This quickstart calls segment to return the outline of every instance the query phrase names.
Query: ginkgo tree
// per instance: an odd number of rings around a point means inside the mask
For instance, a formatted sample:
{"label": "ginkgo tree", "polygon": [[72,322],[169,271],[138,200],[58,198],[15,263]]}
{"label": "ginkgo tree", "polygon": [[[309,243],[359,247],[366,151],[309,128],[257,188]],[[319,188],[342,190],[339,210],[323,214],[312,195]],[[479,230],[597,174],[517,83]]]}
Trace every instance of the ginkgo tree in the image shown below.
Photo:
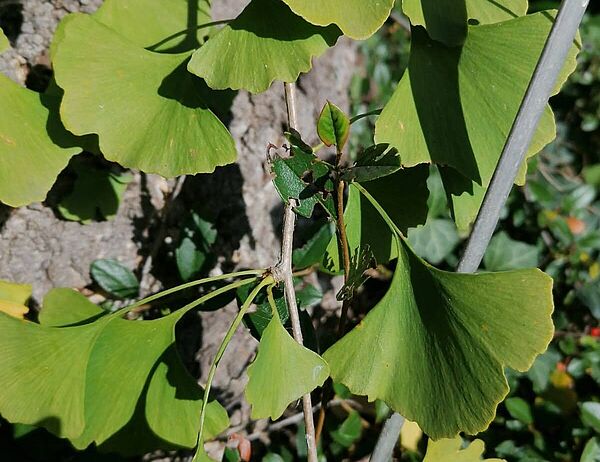
{"label": "ginkgo tree", "polygon": [[[484,449],[477,442],[462,452],[453,438],[460,433],[475,434],[486,429],[508,391],[504,367],[525,371],[552,339],[552,279],[536,269],[468,275],[440,271],[417,256],[406,239],[407,231],[427,221],[429,164],[438,166],[457,226],[468,230],[476,215],[552,24],[555,12],[528,14],[525,0],[403,0],[402,9],[412,22],[410,65],[377,120],[373,145],[350,162],[347,145],[353,120],[328,101],[315,125],[323,145],[313,149],[292,126],[286,134],[290,154],[270,159],[274,184],[287,208],[309,219],[319,207],[330,220],[314,238],[318,245],[294,258],[297,270],[314,266],[327,273],[344,273],[345,284],[338,297],[345,309],[365,280],[367,269],[390,264],[394,274],[384,297],[347,333],[342,318],[337,341],[324,352],[312,351],[295,340],[284,326],[288,316],[294,317],[295,304],[277,288],[285,282],[278,265],[189,282],[109,314],[72,290],[56,289],[45,296],[38,323],[22,319],[27,293],[0,288],[0,414],[9,421],[42,426],[81,449],[93,444],[104,450],[135,454],[158,448],[196,448],[195,461],[208,459],[202,443],[228,428],[227,411],[209,393],[222,355],[253,304],[262,297],[266,323],[261,327],[257,356],[248,370],[247,398],[255,418],[280,418],[290,404],[325,384],[328,378],[371,400],[380,400],[416,423],[439,445],[430,447],[426,460],[440,460],[438,452],[461,452],[454,460],[477,460]],[[94,15],[70,14],[60,23],[50,50],[55,79],[44,94],[34,93],[0,76],[0,201],[15,207],[42,200],[73,155],[86,151],[129,168],[171,177],[210,172],[237,159],[234,140],[218,114],[223,89],[263,92],[276,81],[291,83],[311,68],[312,59],[325,53],[342,35],[361,40],[375,33],[391,15],[394,0],[354,0],[319,2],[308,0],[254,0],[232,21],[212,22],[209,0],[107,0]],[[202,389],[186,370],[175,347],[175,327],[185,314],[225,293],[241,289],[245,294],[212,364],[207,383]],[[224,284],[158,320],[126,321],[128,312],[167,295],[218,281]],[[534,155],[555,137],[554,118],[548,107],[529,153]],[[574,45],[556,88],[557,92],[575,66],[577,50]],[[0,34],[0,51],[9,44]]]}

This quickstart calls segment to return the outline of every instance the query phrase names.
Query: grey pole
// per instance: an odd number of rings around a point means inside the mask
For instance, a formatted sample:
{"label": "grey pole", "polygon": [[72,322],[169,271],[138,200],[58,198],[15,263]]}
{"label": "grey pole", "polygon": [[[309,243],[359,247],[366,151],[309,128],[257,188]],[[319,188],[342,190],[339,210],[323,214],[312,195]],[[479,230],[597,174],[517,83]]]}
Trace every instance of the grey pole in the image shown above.
{"label": "grey pole", "polygon": [[538,125],[566,59],[588,4],[590,0],[563,0],[554,24],[512,128],[493,176],[457,270],[463,273],[475,272],[479,266],[498,222],[503,207],[515,181],[520,166],[524,160]]}
{"label": "grey pole", "polygon": [[[467,246],[457,268],[457,272],[468,273],[476,272],[499,220],[500,214],[515,181],[520,166],[524,160],[536,130],[537,126],[551,95],[590,0],[563,0],[551,31],[504,148],[468,241]],[[394,448],[399,436],[404,420],[400,414],[394,413],[385,423],[370,462],[390,462]]]}

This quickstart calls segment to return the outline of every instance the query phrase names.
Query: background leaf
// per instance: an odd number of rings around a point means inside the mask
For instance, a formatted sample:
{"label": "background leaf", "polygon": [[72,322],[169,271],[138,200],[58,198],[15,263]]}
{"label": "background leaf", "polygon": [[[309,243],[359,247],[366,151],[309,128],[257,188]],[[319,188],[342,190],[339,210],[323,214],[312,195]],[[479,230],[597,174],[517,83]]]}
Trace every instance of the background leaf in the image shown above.
{"label": "background leaf", "polygon": [[502,271],[516,269],[538,267],[539,251],[536,246],[521,242],[511,239],[507,233],[502,231],[494,235],[486,251],[484,258],[484,264],[487,271]]}
{"label": "background leaf", "polygon": [[129,298],[137,295],[139,288],[139,283],[132,271],[116,260],[112,259],[100,259],[93,262],[91,266],[90,272],[95,282],[104,290],[110,294],[118,298]]}

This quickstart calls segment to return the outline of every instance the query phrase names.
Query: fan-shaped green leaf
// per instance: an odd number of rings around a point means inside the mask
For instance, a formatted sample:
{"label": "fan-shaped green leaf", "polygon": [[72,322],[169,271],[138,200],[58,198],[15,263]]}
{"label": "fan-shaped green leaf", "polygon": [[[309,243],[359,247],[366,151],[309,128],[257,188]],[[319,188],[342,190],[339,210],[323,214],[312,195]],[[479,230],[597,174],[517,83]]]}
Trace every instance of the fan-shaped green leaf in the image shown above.
{"label": "fan-shaped green leaf", "polygon": [[[462,222],[469,222],[467,216],[475,216],[484,190],[488,185],[552,24],[552,17],[546,13],[540,13],[495,24],[470,27],[468,36],[463,46],[450,48],[430,39],[424,29],[417,27],[413,29],[412,48],[409,67],[393,96],[383,111],[376,125],[376,142],[386,142],[400,150],[403,165],[410,166],[425,162],[431,162],[449,166],[456,170],[444,169],[452,174],[452,182],[443,174],[447,192],[452,194],[455,215],[462,206]],[[555,125],[552,113],[548,107],[539,125],[538,130],[529,151],[532,156],[555,137]],[[574,48],[557,84],[556,91],[576,65]],[[523,167],[518,182],[523,183],[525,171]]]}
{"label": "fan-shaped green leaf", "polygon": [[1,53],[11,47],[8,39],[1,28],[0,29],[0,53]]}
{"label": "fan-shaped green leaf", "polygon": [[395,0],[330,0],[326,2],[318,2],[314,0],[284,0],[294,12],[313,24],[324,26],[331,24],[335,24],[340,27],[344,34],[355,39],[364,39],[370,36],[378,30],[389,16]]}
{"label": "fan-shaped green leaf", "polygon": [[475,440],[462,450],[462,438],[458,437],[451,439],[442,439],[438,441],[429,440],[427,450],[424,462],[478,462],[482,461],[489,462],[507,462],[502,459],[484,459],[483,455],[485,448],[483,441],[479,440]]}
{"label": "fan-shaped green leaf", "polygon": [[205,40],[211,20],[210,4],[209,0],[106,0],[93,16],[100,22],[114,30],[130,41],[145,48],[159,52],[183,52],[197,49]]}
{"label": "fan-shaped green leaf", "polygon": [[0,113],[0,201],[12,207],[20,207],[36,201],[43,201],[58,175],[66,166],[71,157],[82,150],[78,147],[73,147],[76,143],[75,137],[67,133],[56,118],[50,115],[57,112],[58,99],[47,95],[41,95],[19,86],[3,75],[0,75],[0,99],[2,106]]}
{"label": "fan-shaped green leaf", "polygon": [[312,58],[321,54],[336,42],[340,34],[336,27],[322,27],[314,26],[295,14],[280,0],[253,0],[243,12],[233,21],[222,29],[194,54],[188,66],[191,72],[205,79],[210,87],[216,89],[245,89],[254,93],[259,93],[266,90],[275,79],[290,83],[296,81],[300,73],[310,71]]}
{"label": "fan-shaped green leaf", "polygon": [[467,28],[468,20],[472,20],[479,24],[491,24],[522,16],[527,13],[528,0],[404,0],[402,4],[403,12],[410,18],[411,24],[425,26],[432,39],[440,41],[448,45],[462,44],[467,35]]}
{"label": "fan-shaped green leaf", "polygon": [[369,400],[382,399],[393,409],[415,422],[434,439],[453,437],[459,432],[476,433],[486,428],[493,418],[498,404],[509,392],[503,368],[507,366],[522,371],[527,370],[537,355],[545,350],[553,335],[552,314],[552,280],[539,270],[523,270],[503,273],[471,274],[448,273],[435,269],[416,257],[403,241],[397,241],[399,258],[390,289],[359,325],[327,351],[324,357],[330,365],[332,378],[348,387],[356,395],[367,395]]}
{"label": "fan-shaped green leaf", "polygon": [[31,296],[32,292],[32,286],[29,284],[20,284],[7,281],[0,280],[0,300],[5,300],[25,305]]}
{"label": "fan-shaped green leaf", "polygon": [[[193,447],[199,423],[197,414],[203,392],[186,373],[174,348],[174,327],[184,313],[180,311],[167,317],[152,321],[127,321],[113,315],[105,315],[91,323],[90,314],[95,318],[102,313],[91,307],[89,302],[72,291],[52,291],[45,302],[41,319],[45,324],[41,325],[14,319],[0,313],[0,381],[3,391],[0,401],[0,413],[10,421],[43,426],[59,436],[69,438],[77,448],[86,448],[92,441],[100,445],[110,440],[132,420],[139,403],[145,404],[147,424],[158,437],[170,444]],[[209,408],[207,427],[210,435],[215,435],[227,427],[227,415],[217,402]],[[67,322],[71,327],[54,327]],[[74,303],[68,307],[61,303]]]}
{"label": "fan-shaped green leaf", "polygon": [[87,299],[84,295],[72,289],[64,288],[57,288],[48,292],[44,298],[42,308],[39,315],[39,323],[48,327],[62,327],[75,325],[87,321],[93,320],[107,313],[107,312]]}
{"label": "fan-shaped green leaf", "polygon": [[54,64],[56,81],[65,91],[61,107],[61,116],[68,129],[78,134],[97,133],[100,139],[100,147],[105,157],[127,167],[135,168],[169,177],[179,175],[213,171],[215,167],[233,162],[236,155],[234,143],[226,128],[206,106],[201,95],[205,89],[202,82],[185,71],[188,54],[167,55],[147,51],[129,41],[89,16],[79,14],[64,25],[62,38],[57,47]]}
{"label": "fan-shaped green leaf", "polygon": [[246,390],[246,398],[252,406],[252,418],[265,418],[270,417],[274,420],[281,416],[289,404],[323,384],[329,375],[329,366],[320,356],[297,343],[284,328],[278,316],[273,316],[267,327],[263,332],[255,361],[248,368],[249,381]]}
{"label": "fan-shaped green leaf", "polygon": [[[400,170],[395,173],[363,184],[370,194],[374,196],[385,209],[398,228],[403,232],[426,222],[428,208],[427,203],[429,194],[426,181],[429,170],[427,166],[423,165],[413,168]],[[360,194],[355,186],[351,184],[345,211],[345,223],[351,256],[355,254],[368,245],[377,263],[384,264],[396,257],[396,246],[392,238],[392,234],[385,222],[367,199]],[[323,263],[323,267],[331,272],[337,273],[342,271],[343,266],[339,256],[339,248],[337,239],[334,235],[327,248]]]}

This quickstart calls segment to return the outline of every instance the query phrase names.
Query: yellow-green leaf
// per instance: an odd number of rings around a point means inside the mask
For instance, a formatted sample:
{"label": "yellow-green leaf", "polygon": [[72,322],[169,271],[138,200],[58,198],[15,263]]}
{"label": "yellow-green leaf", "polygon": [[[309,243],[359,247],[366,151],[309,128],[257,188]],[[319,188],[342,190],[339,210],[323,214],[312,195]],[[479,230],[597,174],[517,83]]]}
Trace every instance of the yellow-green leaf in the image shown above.
{"label": "yellow-green leaf", "polygon": [[485,448],[483,441],[479,440],[475,440],[463,449],[461,448],[463,442],[461,437],[458,436],[453,439],[442,439],[438,441],[429,441],[426,455],[423,462],[478,462],[482,461],[489,462],[507,462],[503,459],[484,459],[483,455]]}
{"label": "yellow-green leaf", "polygon": [[355,39],[365,39],[375,33],[383,24],[389,16],[395,0],[330,0],[326,1],[304,0],[284,0],[294,12],[313,24],[324,26],[335,24],[340,27],[344,34]]}
{"label": "yellow-green leaf", "polygon": [[259,93],[266,90],[275,80],[290,82],[296,81],[300,73],[307,72],[312,68],[312,58],[320,55],[335,44],[341,32],[335,27],[319,27],[309,23],[292,12],[287,5],[280,0],[253,0],[242,13],[197,50],[188,66],[189,71],[206,80],[207,84],[214,89],[245,89],[253,93]]}
{"label": "yellow-green leaf", "polygon": [[246,390],[247,401],[252,405],[252,417],[256,419],[271,417],[274,421],[281,416],[289,404],[323,384],[329,375],[329,366],[320,356],[299,344],[293,339],[283,326],[278,316],[273,316],[262,335],[256,359],[248,369],[249,381]]}

